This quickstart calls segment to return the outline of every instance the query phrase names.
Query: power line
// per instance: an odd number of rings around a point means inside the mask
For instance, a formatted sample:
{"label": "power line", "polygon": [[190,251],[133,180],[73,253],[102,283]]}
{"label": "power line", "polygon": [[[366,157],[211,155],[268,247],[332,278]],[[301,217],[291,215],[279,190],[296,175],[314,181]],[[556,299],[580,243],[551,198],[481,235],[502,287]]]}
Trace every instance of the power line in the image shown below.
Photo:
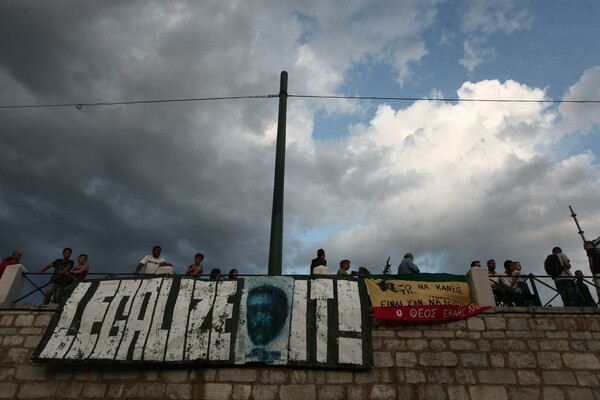
{"label": "power line", "polygon": [[456,102],[488,102],[511,103],[593,103],[595,104],[600,103],[600,100],[545,100],[523,99],[472,99],[450,98],[413,97],[388,97],[366,96],[347,96],[325,95],[293,95],[291,94],[287,97],[326,99],[346,99],[369,100],[409,101],[433,101]]}
{"label": "power line", "polygon": [[[545,100],[523,99],[473,99],[451,98],[415,97],[391,97],[369,96],[351,96],[329,95],[318,95],[288,94],[288,98],[331,99],[366,100],[393,101],[431,101],[454,102],[484,102],[507,103],[535,103],[558,104],[564,103],[579,104],[599,104],[600,100]],[[176,103],[206,101],[216,101],[246,99],[259,99],[278,98],[279,94],[271,94],[267,95],[237,96],[171,99],[140,100],[126,101],[83,103],[65,103],[29,105],[10,105],[0,106],[0,109],[50,108],[69,107],[74,107],[78,109],[85,107],[111,106],[124,105],[167,103]]]}
{"label": "power line", "polygon": [[186,102],[209,101],[231,100],[240,99],[276,98],[280,95],[275,94],[273,95],[234,96],[222,97],[188,98],[178,99],[137,100],[131,101],[100,102],[92,103],[66,103],[50,104],[28,105],[14,105],[0,106],[0,109],[11,109],[34,108],[44,108],[67,107],[75,107],[78,109],[85,107],[110,106],[121,105],[146,104],[159,103],[177,103]]}

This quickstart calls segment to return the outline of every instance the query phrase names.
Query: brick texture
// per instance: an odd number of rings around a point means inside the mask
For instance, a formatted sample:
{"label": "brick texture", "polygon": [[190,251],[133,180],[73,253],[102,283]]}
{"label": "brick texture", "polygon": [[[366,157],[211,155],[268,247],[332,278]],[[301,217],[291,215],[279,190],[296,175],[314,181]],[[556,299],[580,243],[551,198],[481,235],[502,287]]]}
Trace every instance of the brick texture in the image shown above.
{"label": "brick texture", "polygon": [[36,364],[29,361],[31,354],[51,320],[54,310],[37,306],[32,308],[0,309],[0,398],[23,399],[65,398],[82,399],[179,399],[184,398],[237,400],[274,399],[298,400],[359,399],[380,400],[387,399],[476,400],[557,399],[600,400],[600,310],[582,309],[565,310],[494,308],[466,320],[441,323],[405,323],[373,321],[374,369],[369,371],[317,370],[251,365],[246,367],[182,366],[165,368],[158,365],[76,365]]}

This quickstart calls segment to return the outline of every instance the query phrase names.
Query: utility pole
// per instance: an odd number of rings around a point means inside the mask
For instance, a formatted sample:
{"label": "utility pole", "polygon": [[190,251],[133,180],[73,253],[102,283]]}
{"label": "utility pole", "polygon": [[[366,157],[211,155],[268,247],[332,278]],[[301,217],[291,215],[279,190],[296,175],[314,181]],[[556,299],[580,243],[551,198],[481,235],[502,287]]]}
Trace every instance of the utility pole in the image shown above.
{"label": "utility pole", "polygon": [[270,243],[268,273],[271,276],[279,276],[282,272],[282,258],[283,226],[284,188],[285,166],[286,128],[287,101],[288,95],[287,91],[288,75],[286,71],[282,71],[280,77],[279,108],[276,149],[274,184]]}

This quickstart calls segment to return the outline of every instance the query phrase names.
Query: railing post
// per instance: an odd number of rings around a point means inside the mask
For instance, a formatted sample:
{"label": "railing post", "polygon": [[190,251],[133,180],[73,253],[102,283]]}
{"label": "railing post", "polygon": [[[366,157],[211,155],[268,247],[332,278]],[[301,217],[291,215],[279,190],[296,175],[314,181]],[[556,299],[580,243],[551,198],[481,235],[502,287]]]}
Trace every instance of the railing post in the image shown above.
{"label": "railing post", "polygon": [[16,265],[7,266],[0,280],[0,303],[12,303],[19,298],[25,278],[24,278],[23,274],[29,271],[21,264],[14,264]]}

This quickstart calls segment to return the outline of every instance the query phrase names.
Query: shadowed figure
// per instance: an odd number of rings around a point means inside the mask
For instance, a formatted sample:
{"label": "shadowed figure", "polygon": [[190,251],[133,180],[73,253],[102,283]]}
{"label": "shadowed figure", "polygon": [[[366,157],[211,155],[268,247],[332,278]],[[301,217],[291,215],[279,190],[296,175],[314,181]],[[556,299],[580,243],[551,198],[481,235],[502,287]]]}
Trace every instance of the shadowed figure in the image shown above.
{"label": "shadowed figure", "polygon": [[288,302],[287,297],[283,290],[272,286],[261,286],[251,290],[248,295],[247,300],[247,328],[250,339],[254,345],[265,345],[278,336],[283,327],[288,314]]}

